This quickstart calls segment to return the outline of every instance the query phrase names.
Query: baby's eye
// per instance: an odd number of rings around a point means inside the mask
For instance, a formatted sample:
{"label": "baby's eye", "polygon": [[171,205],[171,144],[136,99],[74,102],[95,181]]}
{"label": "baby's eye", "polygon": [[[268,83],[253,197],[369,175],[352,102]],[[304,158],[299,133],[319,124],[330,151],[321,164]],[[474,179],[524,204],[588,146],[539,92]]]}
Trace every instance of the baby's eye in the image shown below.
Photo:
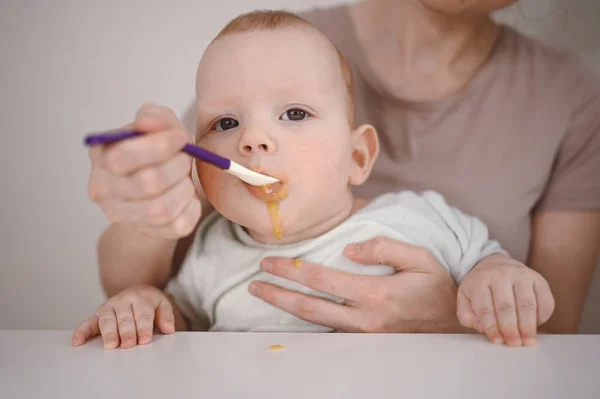
{"label": "baby's eye", "polygon": [[291,109],[285,112],[281,117],[282,120],[296,121],[300,121],[308,118],[310,115],[309,113],[301,109],[295,108],[296,109]]}
{"label": "baby's eye", "polygon": [[220,131],[230,130],[239,126],[239,122],[236,120],[232,118],[228,117],[224,117],[215,122],[211,130]]}

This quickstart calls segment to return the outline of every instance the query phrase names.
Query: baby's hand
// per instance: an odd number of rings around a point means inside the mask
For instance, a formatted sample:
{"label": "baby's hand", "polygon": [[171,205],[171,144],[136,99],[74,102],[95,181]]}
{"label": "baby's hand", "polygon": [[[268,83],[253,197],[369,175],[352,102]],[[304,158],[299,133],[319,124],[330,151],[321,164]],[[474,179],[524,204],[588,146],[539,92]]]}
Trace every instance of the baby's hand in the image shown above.
{"label": "baby's hand", "polygon": [[554,299],[547,282],[539,273],[516,261],[502,255],[492,255],[483,263],[474,268],[465,278],[460,285],[458,291],[457,314],[459,320],[463,326],[474,329],[486,335],[491,342],[498,343],[505,343],[511,346],[534,346],[537,342],[537,326],[546,322],[550,317],[554,309]]}
{"label": "baby's hand", "polygon": [[72,341],[73,346],[83,345],[86,341],[95,336],[101,334],[104,342],[104,349],[113,349],[118,347],[125,348],[130,348],[138,344],[143,345],[151,342],[154,324],[163,334],[169,334],[175,332],[173,307],[165,293],[155,287],[147,286],[136,286],[125,290],[111,298],[96,310],[92,316],[78,325],[73,334]]}

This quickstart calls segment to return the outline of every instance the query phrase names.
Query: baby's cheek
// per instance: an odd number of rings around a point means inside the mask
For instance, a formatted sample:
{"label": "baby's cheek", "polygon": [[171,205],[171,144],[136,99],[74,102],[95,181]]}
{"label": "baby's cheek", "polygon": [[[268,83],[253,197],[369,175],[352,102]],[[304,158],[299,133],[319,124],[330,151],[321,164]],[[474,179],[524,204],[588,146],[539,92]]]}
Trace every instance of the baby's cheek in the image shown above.
{"label": "baby's cheek", "polygon": [[198,162],[196,166],[199,180],[206,195],[211,204],[216,207],[219,207],[220,188],[223,184],[223,172],[214,166]]}

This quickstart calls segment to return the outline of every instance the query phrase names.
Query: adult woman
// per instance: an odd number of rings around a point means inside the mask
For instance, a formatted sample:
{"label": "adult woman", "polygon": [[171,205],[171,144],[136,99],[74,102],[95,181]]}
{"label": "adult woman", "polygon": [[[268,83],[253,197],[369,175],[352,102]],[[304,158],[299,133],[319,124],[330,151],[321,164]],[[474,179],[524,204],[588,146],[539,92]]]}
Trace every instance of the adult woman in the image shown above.
{"label": "adult woman", "polygon": [[[369,0],[358,4],[303,14],[328,35],[350,61],[354,71],[357,124],[366,121],[377,126],[384,149],[370,181],[359,193],[368,197],[390,190],[431,188],[441,192],[454,205],[486,222],[491,232],[515,258],[540,272],[549,282],[556,299],[556,311],[544,330],[563,333],[576,332],[600,244],[600,86],[597,79],[582,69],[573,57],[547,48],[491,21],[489,13],[515,2],[511,0]],[[185,129],[169,110],[146,106],[136,122],[136,129],[157,133],[107,149],[93,149],[90,194],[114,223],[101,237],[99,252],[101,277],[106,291],[110,296],[133,284],[145,283],[162,286],[177,268],[200,214],[200,201],[195,197],[188,174],[190,161],[177,153],[185,139]],[[260,283],[252,293],[282,309],[314,322],[349,331],[460,331],[456,318],[456,287],[430,256],[417,249],[382,239],[356,246],[364,263],[387,263],[403,272],[374,280],[359,276],[341,276],[315,264],[295,270],[287,259],[277,259],[263,265],[269,272],[348,299],[345,305],[338,305]],[[351,306],[353,316],[339,319],[339,306]],[[124,190],[138,183],[139,190]],[[511,305],[495,302],[496,308]]]}

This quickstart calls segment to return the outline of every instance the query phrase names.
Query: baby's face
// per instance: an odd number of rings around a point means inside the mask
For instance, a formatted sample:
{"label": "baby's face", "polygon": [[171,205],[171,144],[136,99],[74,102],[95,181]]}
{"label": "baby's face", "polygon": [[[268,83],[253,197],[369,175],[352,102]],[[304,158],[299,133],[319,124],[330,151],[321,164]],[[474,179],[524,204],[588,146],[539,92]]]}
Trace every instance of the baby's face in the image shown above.
{"label": "baby's face", "polygon": [[[284,187],[274,186],[275,193],[267,194],[242,182],[236,178],[202,162],[197,162],[198,175],[208,199],[223,216],[247,228],[255,238],[263,242],[278,243],[292,242],[311,237],[324,224],[351,206],[352,198],[349,191],[349,175],[354,165],[347,89],[340,71],[339,61],[333,47],[315,32],[304,27],[266,30],[230,34],[217,40],[207,49],[199,66],[197,78],[197,144],[244,166],[281,179]],[[279,201],[279,210],[284,240],[275,239],[267,205],[268,201]]]}

